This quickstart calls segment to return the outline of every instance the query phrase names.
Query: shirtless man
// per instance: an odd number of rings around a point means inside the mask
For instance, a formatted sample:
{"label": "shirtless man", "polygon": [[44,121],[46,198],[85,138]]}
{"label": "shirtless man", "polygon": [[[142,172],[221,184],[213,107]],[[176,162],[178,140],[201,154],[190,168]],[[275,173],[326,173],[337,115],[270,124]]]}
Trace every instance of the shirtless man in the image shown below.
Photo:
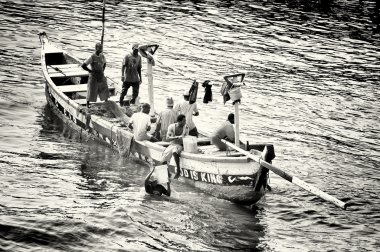
{"label": "shirtless man", "polygon": [[179,156],[183,149],[183,137],[187,136],[189,133],[189,129],[187,125],[186,124],[186,116],[182,114],[180,114],[177,118],[177,123],[172,123],[174,124],[169,125],[167,134],[166,139],[167,137],[167,141],[170,141],[170,145],[165,149],[162,155],[162,162],[167,164],[169,166],[170,161],[173,155],[176,164],[177,170],[174,179],[177,179],[180,175],[180,161]]}

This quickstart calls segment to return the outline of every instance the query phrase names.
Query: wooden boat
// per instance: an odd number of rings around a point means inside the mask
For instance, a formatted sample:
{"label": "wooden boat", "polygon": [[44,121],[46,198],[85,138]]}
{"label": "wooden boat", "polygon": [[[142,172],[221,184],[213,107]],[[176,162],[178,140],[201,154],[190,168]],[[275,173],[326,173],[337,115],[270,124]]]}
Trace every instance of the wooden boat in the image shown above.
{"label": "wooden boat", "polygon": [[[40,36],[41,48],[41,64],[46,84],[46,96],[48,104],[73,128],[83,133],[99,139],[101,141],[122,151],[128,141],[132,142],[131,156],[147,161],[152,160],[156,162],[160,162],[162,154],[168,143],[164,142],[134,141],[132,132],[127,129],[125,123],[129,118],[122,113],[122,109],[111,100],[118,100],[119,86],[109,82],[110,100],[107,108],[114,112],[112,117],[108,110],[104,113],[93,113],[85,108],[86,101],[85,96],[88,73],[80,67],[81,61],[50,43],[46,34],[41,32]],[[200,151],[196,153],[182,152],[180,160],[181,164],[181,170],[180,181],[189,183],[209,194],[237,203],[250,205],[258,201],[265,193],[267,182],[268,169],[262,166],[257,162],[236,151],[219,151],[210,143],[210,139],[206,137],[197,139],[197,144]],[[273,146],[264,144],[252,145],[247,144],[246,149],[253,155],[260,157],[266,145],[272,152],[264,156],[264,160],[270,163],[274,156]],[[175,164],[173,159],[170,165],[171,172],[175,172]],[[100,107],[105,106],[103,102],[92,105]]]}

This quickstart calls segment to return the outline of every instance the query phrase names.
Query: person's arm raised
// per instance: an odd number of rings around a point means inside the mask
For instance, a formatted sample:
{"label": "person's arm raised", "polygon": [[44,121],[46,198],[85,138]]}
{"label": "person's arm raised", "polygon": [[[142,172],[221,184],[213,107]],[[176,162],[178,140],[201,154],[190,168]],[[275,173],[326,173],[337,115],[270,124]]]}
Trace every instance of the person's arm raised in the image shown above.
{"label": "person's arm raised", "polygon": [[144,183],[146,186],[149,182],[149,180],[153,173],[155,169],[154,165],[152,170],[147,176]]}
{"label": "person's arm raised", "polygon": [[140,85],[142,82],[141,71],[141,67],[137,68],[137,69],[140,80]]}
{"label": "person's arm raised", "polygon": [[171,195],[171,193],[170,180],[167,184],[167,191],[166,195],[170,197]]}
{"label": "person's arm raised", "polygon": [[199,114],[199,111],[197,107],[197,105],[198,104],[194,103],[194,111],[193,115],[196,116],[200,115]]}
{"label": "person's arm raised", "polygon": [[123,82],[125,81],[125,77],[124,73],[125,75],[126,61],[126,57],[124,57],[122,64],[121,73],[121,77],[122,75],[121,80]]}

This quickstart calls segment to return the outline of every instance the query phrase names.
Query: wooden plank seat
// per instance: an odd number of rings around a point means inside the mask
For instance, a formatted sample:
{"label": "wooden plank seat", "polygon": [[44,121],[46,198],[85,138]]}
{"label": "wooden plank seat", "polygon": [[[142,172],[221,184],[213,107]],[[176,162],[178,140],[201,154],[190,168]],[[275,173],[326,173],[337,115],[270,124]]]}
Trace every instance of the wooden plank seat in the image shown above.
{"label": "wooden plank seat", "polygon": [[47,68],[49,75],[51,78],[60,77],[82,77],[87,76],[90,74],[88,72],[81,68],[82,67],[78,64],[63,64],[61,65],[48,65]]}
{"label": "wooden plank seat", "polygon": [[[67,85],[57,86],[57,88],[61,91],[65,93],[83,92],[87,91],[87,84],[79,84],[77,85]],[[113,87],[110,87],[109,85],[109,90],[112,91],[116,88]]]}

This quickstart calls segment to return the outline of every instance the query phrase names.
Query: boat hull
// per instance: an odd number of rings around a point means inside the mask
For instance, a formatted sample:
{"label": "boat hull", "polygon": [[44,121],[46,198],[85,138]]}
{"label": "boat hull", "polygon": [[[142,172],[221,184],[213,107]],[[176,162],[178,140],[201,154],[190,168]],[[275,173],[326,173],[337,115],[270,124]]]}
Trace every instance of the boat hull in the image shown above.
{"label": "boat hull", "polygon": [[[180,180],[216,197],[228,200],[237,203],[250,205],[258,201],[265,193],[265,189],[267,181],[267,171],[261,167],[258,163],[244,156],[239,156],[227,155],[227,152],[222,155],[198,153],[190,153],[182,152],[180,159],[181,167],[180,176]],[[160,163],[162,154],[165,148],[159,144],[146,141],[134,141],[132,133],[123,125],[117,124],[102,116],[89,114],[86,111],[85,107],[81,105],[62,91],[62,86],[57,85],[49,73],[47,65],[51,63],[46,61],[54,57],[48,52],[59,52],[45,39],[42,44],[41,53],[41,63],[46,83],[45,92],[48,104],[52,107],[53,110],[67,125],[81,133],[85,137],[89,137],[97,139],[101,142],[113,148],[120,150],[123,143],[122,139],[130,139],[132,143],[130,150],[131,157],[140,159],[147,163],[152,160],[156,163]],[[68,57],[66,61],[70,63],[81,64],[78,60],[62,51],[64,57]],[[175,173],[175,164],[173,159],[169,165],[171,173]],[[259,155],[261,154],[258,150],[255,154]]]}

